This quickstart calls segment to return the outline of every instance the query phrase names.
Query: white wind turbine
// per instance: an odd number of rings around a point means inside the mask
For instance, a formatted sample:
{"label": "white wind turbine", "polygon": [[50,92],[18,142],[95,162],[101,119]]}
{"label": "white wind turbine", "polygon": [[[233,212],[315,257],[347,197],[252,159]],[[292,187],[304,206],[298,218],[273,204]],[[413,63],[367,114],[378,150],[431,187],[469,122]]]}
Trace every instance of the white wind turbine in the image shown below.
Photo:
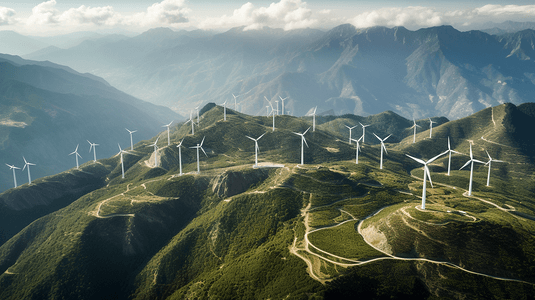
{"label": "white wind turbine", "polygon": [[418,127],[422,127],[418,125],[417,125],[414,119],[413,120],[413,126],[409,128],[411,129],[414,129],[413,138],[413,143],[415,143],[416,129]]}
{"label": "white wind turbine", "polygon": [[199,125],[200,121],[199,110],[200,106],[196,106],[198,107],[195,107],[195,109],[197,113],[197,125]]}
{"label": "white wind turbine", "polygon": [[504,162],[504,161],[492,159],[488,152],[488,151],[485,150],[489,158],[489,160],[485,165],[489,164],[488,165],[488,173],[487,182],[486,186],[489,186],[490,182],[490,176],[491,166],[491,162]]}
{"label": "white wind turbine", "polygon": [[227,101],[225,101],[225,102],[221,104],[223,106],[224,110],[224,121],[226,121],[226,105]]}
{"label": "white wind turbine", "polygon": [[288,100],[288,97],[284,98],[283,99],[280,95],[279,97],[282,103],[282,113],[280,114],[284,115],[284,102],[287,98]]}
{"label": "white wind turbine", "polygon": [[267,97],[264,96],[264,97],[268,102],[270,105],[272,109],[271,113],[269,113],[273,115],[273,127],[272,131],[276,130],[275,129],[275,111],[271,103],[267,98]]}
{"label": "white wind turbine", "polygon": [[157,144],[159,137],[159,135],[156,140],[153,144],[148,145],[147,147],[154,147],[154,153],[155,161],[155,165],[153,166],[158,167],[157,152],[158,148]]}
{"label": "white wind turbine", "polygon": [[473,166],[474,162],[476,162],[484,164],[484,162],[477,160],[476,161],[473,157],[472,150],[472,144],[470,144],[470,160],[465,163],[465,165],[458,170],[460,170],[462,169],[469,164],[471,164],[470,174],[470,178],[469,187],[468,196],[471,196],[472,192],[473,171]]}
{"label": "white wind turbine", "polygon": [[352,139],[356,144],[356,164],[358,164],[358,160],[359,154],[360,146],[359,142],[361,141],[363,137],[361,136],[358,140],[354,139]]}
{"label": "white wind turbine", "polygon": [[124,175],[124,168],[123,153],[129,153],[126,151],[121,149],[120,144],[118,144],[119,150],[120,150],[119,155],[120,153],[120,159],[122,171],[122,176],[123,180],[125,178]]}
{"label": "white wind turbine", "polygon": [[76,160],[76,168],[79,169],[79,162],[78,157],[82,158],[80,154],[77,152],[79,145],[80,144],[78,144],[74,152],[73,152],[68,155],[72,155],[75,154]]}
{"label": "white wind turbine", "polygon": [[197,144],[197,146],[191,147],[189,148],[196,148],[197,150],[197,172],[199,175],[200,171],[199,156],[199,150],[200,148],[207,157],[207,155],[205,151],[202,147],[202,145],[204,141],[205,137],[204,136],[200,144]]}
{"label": "white wind turbine", "polygon": [[387,139],[391,136],[392,135],[390,135],[383,139],[379,138],[374,132],[374,134],[378,140],[379,139],[381,143],[380,148],[381,148],[380,165],[380,169],[382,169],[383,163],[383,148],[386,154],[387,153],[386,146],[385,148],[384,141]]}
{"label": "white wind turbine", "polygon": [[432,138],[432,132],[433,126],[432,128],[433,124],[434,123],[438,123],[434,121],[432,121],[429,117],[430,125],[430,137],[428,138]]}
{"label": "white wind turbine", "polygon": [[423,210],[425,210],[426,192],[426,177],[428,178],[431,185],[431,187],[433,187],[432,180],[431,181],[430,171],[428,167],[428,163],[429,164],[441,156],[447,153],[449,151],[446,151],[430,159],[426,162],[420,159],[411,156],[407,154],[405,155],[416,161],[424,165],[423,186],[422,198],[422,202],[421,206]]}
{"label": "white wind turbine", "polygon": [[315,127],[316,123],[315,120],[317,107],[318,106],[314,107],[314,110],[308,115],[312,115],[313,119],[313,124],[312,129],[313,127],[313,132],[315,132]]}
{"label": "white wind turbine", "polygon": [[241,95],[235,96],[233,93],[232,95],[234,98],[235,106],[234,110],[237,111],[237,100],[235,99]]}
{"label": "white wind turbine", "polygon": [[14,185],[15,189],[17,186],[17,182],[16,178],[15,169],[21,169],[17,167],[16,167],[13,165],[5,164],[13,171]]}
{"label": "white wind turbine", "polygon": [[168,147],[170,144],[170,127],[173,122],[172,120],[169,124],[161,126],[163,127],[167,127],[168,143]]}
{"label": "white wind turbine", "polygon": [[266,116],[267,116],[271,115],[269,113],[269,107],[271,106],[266,106],[266,111],[267,109]]}
{"label": "white wind turbine", "polygon": [[179,176],[182,176],[183,175],[182,170],[181,154],[181,150],[182,144],[184,139],[183,138],[177,146],[179,149]]}
{"label": "white wind turbine", "polygon": [[265,134],[265,133],[259,137],[256,139],[255,139],[251,137],[247,136],[246,137],[254,141],[255,143],[255,163],[254,167],[257,168],[258,166],[258,153],[259,149],[258,144],[258,140],[262,138]]}
{"label": "white wind turbine", "polygon": [[349,130],[349,144],[351,144],[352,136],[352,129],[353,129],[359,125],[356,125],[352,127],[350,127],[344,124],[344,126],[348,128]]}
{"label": "white wind turbine", "polygon": [[192,128],[192,133],[190,134],[194,135],[194,130],[195,122],[193,120],[192,113],[190,110],[190,119],[184,123],[187,124],[189,122],[191,122]]}
{"label": "white wind turbine", "polygon": [[31,183],[31,179],[30,170],[29,166],[31,165],[35,165],[35,164],[27,162],[24,157],[23,155],[23,157],[25,164],[22,170],[23,171],[26,167],[28,170],[28,179],[30,185]]}
{"label": "white wind turbine", "polygon": [[462,154],[456,151],[451,149],[449,136],[448,139],[448,148],[447,152],[449,152],[448,169],[447,177],[448,176],[450,176],[451,157],[451,153],[453,153]]}
{"label": "white wind turbine", "polygon": [[96,146],[99,146],[99,144],[91,143],[91,142],[87,140],[90,145],[89,153],[90,151],[91,153],[91,149],[93,149],[94,155],[94,162],[96,162]]}
{"label": "white wind turbine", "polygon": [[363,124],[359,122],[359,123],[362,127],[363,132],[362,137],[362,142],[364,145],[365,141],[365,128],[371,125],[372,124],[364,125]]}
{"label": "white wind turbine", "polygon": [[125,128],[129,133],[130,134],[131,150],[132,152],[133,150],[133,143],[132,134],[136,132],[137,132],[137,130],[131,131],[129,129]]}
{"label": "white wind turbine", "polygon": [[306,144],[308,148],[308,145],[304,136],[308,131],[311,128],[309,127],[305,132],[301,133],[292,132],[295,134],[301,136],[301,142],[302,140],[301,147],[301,165],[304,165],[304,144]]}

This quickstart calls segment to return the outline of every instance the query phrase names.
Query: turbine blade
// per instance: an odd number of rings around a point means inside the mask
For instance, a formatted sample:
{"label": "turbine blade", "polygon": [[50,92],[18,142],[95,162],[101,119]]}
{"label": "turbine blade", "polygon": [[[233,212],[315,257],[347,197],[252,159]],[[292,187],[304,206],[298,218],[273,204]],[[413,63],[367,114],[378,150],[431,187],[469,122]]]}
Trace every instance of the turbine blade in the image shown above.
{"label": "turbine blade", "polygon": [[266,133],[267,132],[263,133],[259,138],[258,136],[257,141],[263,137]]}
{"label": "turbine blade", "polygon": [[487,150],[485,150],[485,151],[489,158],[489,161],[492,161],[492,159]]}
{"label": "turbine blade", "polygon": [[459,170],[460,170],[467,166],[472,160],[470,160],[466,162]]}
{"label": "turbine blade", "polygon": [[451,150],[450,143],[449,135],[448,137],[448,150],[452,151]]}
{"label": "turbine blade", "polygon": [[307,147],[308,149],[309,147],[305,138],[303,134],[302,138],[304,142]]}
{"label": "turbine blade", "polygon": [[311,127],[310,127],[302,134],[304,135],[308,132]]}
{"label": "turbine blade", "polygon": [[381,146],[382,146],[386,154],[388,154],[387,150],[383,142],[381,142]]}
{"label": "turbine blade", "polygon": [[206,157],[207,155],[205,151],[202,147],[199,147],[205,155]]}
{"label": "turbine blade", "polygon": [[388,136],[383,140],[382,139],[383,142],[387,140],[392,134],[391,134]]}
{"label": "turbine blade", "polygon": [[[203,144],[204,143],[205,137],[206,136],[204,136],[200,144],[201,149]],[[203,151],[204,151],[204,150],[203,149]]]}
{"label": "turbine blade", "polygon": [[246,137],[254,141],[257,141],[251,137],[250,137],[246,135]]}
{"label": "turbine blade", "polygon": [[441,156],[447,154],[448,152],[449,151],[444,151],[446,152],[441,153],[438,155],[434,157],[427,161],[427,163],[431,163],[432,162]]}
{"label": "turbine blade", "polygon": [[422,160],[411,156],[407,154],[405,155],[412,159],[420,163],[425,165],[426,163]]}
{"label": "turbine blade", "polygon": [[427,165],[427,164],[423,167],[425,168],[427,172],[427,176],[431,185],[432,189],[433,188],[432,179],[431,181],[430,171]]}
{"label": "turbine blade", "polygon": [[374,133],[373,133],[375,137],[381,141],[382,141],[381,138],[380,138]]}
{"label": "turbine blade", "polygon": [[486,164],[484,162],[477,160],[473,159],[475,160],[472,161],[477,162],[482,164]]}

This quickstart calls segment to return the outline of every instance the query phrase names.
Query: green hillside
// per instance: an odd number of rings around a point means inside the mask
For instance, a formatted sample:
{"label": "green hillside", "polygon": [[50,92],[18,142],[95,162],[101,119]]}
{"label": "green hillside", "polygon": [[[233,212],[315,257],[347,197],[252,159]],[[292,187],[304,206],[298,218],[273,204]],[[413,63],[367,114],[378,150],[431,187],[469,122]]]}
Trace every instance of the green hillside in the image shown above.
{"label": "green hillside", "polygon": [[[99,175],[103,182],[68,205],[34,221],[0,246],[0,299],[78,298],[83,299],[338,299],[359,295],[367,299],[435,299],[444,298],[463,299],[527,299],[535,295],[535,210],[532,166],[529,153],[523,152],[524,138],[507,130],[507,126],[518,128],[517,118],[504,123],[505,130],[489,128],[487,109],[465,119],[443,123],[433,128],[433,140],[425,139],[423,131],[412,145],[412,137],[399,132],[401,142],[387,144],[383,170],[379,169],[379,145],[363,145],[356,165],[354,145],[349,145],[336,126],[360,119],[346,116],[325,122],[306,134],[305,165],[299,165],[301,141],[293,132],[304,132],[310,125],[310,118],[276,116],[276,130],[272,132],[272,118],[250,116],[227,110],[227,121],[222,121],[223,107],[210,105],[202,109],[199,123],[192,136],[190,123],[172,124],[168,147],[166,130],[149,141],[141,141],[130,154],[125,154],[125,179],[121,179],[121,167],[118,156],[83,165],[81,170]],[[427,159],[447,149],[447,144],[434,146],[451,134],[453,149],[466,154],[468,143],[463,139],[472,139],[483,132],[486,140],[474,140],[477,158],[482,160],[481,143],[511,143],[509,147],[488,148],[492,156],[504,160],[512,153],[524,158],[518,166],[511,161],[493,164],[491,187],[485,187],[487,167],[475,168],[473,197],[465,197],[469,172],[458,170],[468,156],[455,154],[453,173],[447,177],[444,157],[430,165],[434,188],[428,185],[426,211],[420,209],[423,169],[404,155],[410,153]],[[508,120],[510,114],[521,113],[531,122],[530,107],[502,105],[491,109],[495,120]],[[71,178],[72,186],[87,188],[80,172],[71,170],[57,178]],[[196,173],[196,149],[189,149],[203,140],[206,156],[200,151],[200,174]],[[259,168],[254,168],[254,143],[246,135],[256,138],[265,133],[259,141]],[[10,203],[23,194],[20,188],[0,195]],[[178,177],[178,144],[183,138],[182,159],[184,175]],[[53,176],[36,180],[35,190],[57,180]],[[157,138],[159,167],[154,167],[153,143]],[[404,125],[409,121],[391,116],[393,123]],[[376,128],[387,128],[388,115],[379,116],[385,121]]]}

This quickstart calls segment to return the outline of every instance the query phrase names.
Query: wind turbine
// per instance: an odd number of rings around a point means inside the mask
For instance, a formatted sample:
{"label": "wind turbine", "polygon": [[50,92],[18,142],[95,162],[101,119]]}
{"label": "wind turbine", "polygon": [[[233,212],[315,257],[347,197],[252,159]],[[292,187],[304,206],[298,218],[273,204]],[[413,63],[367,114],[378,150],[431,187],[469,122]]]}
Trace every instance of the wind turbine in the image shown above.
{"label": "wind turbine", "polygon": [[361,136],[358,140],[354,139],[352,139],[355,143],[356,141],[356,164],[358,164],[358,160],[360,147],[359,143],[360,141],[363,137]]}
{"label": "wind turbine", "polygon": [[78,157],[82,158],[80,154],[77,152],[79,145],[80,144],[78,144],[74,152],[73,152],[68,155],[72,155],[75,154],[76,160],[76,168],[79,169],[79,164]]}
{"label": "wind turbine", "polygon": [[227,101],[226,101],[222,104],[220,105],[223,105],[224,111],[224,121],[226,121],[226,105]]}
{"label": "wind turbine", "polygon": [[280,95],[279,98],[281,99],[282,105],[282,113],[280,114],[284,115],[284,102],[287,98],[288,100],[288,97],[284,98],[283,99]]}
{"label": "wind turbine", "polygon": [[313,117],[313,124],[312,129],[313,127],[313,132],[315,132],[315,119],[317,107],[318,106],[314,107],[314,110],[308,115],[312,115]]}
{"label": "wind turbine", "polygon": [[100,145],[99,144],[91,143],[91,142],[87,140],[90,145],[89,153],[90,151],[91,153],[91,149],[93,149],[94,155],[94,162],[96,162],[96,146]]}
{"label": "wind turbine", "polygon": [[9,167],[10,167],[11,170],[13,170],[14,185],[15,189],[17,186],[17,182],[16,178],[15,169],[21,169],[17,167],[16,167],[13,165],[5,164]]}
{"label": "wind turbine", "polygon": [[304,144],[306,144],[308,148],[308,145],[304,136],[308,131],[311,128],[309,127],[304,133],[300,133],[292,132],[295,134],[301,136],[301,142],[302,140],[301,147],[301,165],[304,165]]}
{"label": "wind turbine", "polygon": [[172,120],[169,124],[161,126],[163,127],[167,127],[168,143],[168,147],[170,144],[170,127],[173,122]]}
{"label": "wind turbine", "polygon": [[488,165],[488,171],[487,184],[485,185],[489,186],[490,180],[491,163],[491,162],[495,161],[493,162],[504,162],[504,161],[492,159],[488,152],[488,151],[485,150],[489,158],[489,160],[485,165],[489,164]]}
{"label": "wind turbine", "polygon": [[265,135],[265,133],[256,139],[252,138],[253,137],[245,136],[248,138],[254,141],[255,143],[255,163],[254,167],[257,168],[258,166],[258,153],[259,149],[258,144],[258,140]]}
{"label": "wind turbine", "polygon": [[278,103],[280,101],[276,100],[275,100],[276,106],[276,114],[279,115],[279,112]]}
{"label": "wind turbine", "polygon": [[266,116],[269,116],[269,107],[271,106],[266,106],[266,111],[267,109]]}
{"label": "wind turbine", "polygon": [[192,128],[192,135],[194,135],[194,130],[195,122],[193,120],[192,113],[190,110],[190,119],[188,121],[187,120],[185,124],[188,124],[186,123],[191,122]]}
{"label": "wind turbine", "polygon": [[132,134],[136,132],[137,132],[137,130],[131,131],[129,129],[125,128],[130,134],[131,146],[131,151],[133,151],[133,143]]}
{"label": "wind turbine", "polygon": [[362,127],[363,131],[362,138],[362,142],[364,145],[365,141],[365,128],[371,125],[372,124],[364,125],[363,124],[359,122],[359,123]]}
{"label": "wind turbine", "polygon": [[179,176],[182,176],[183,175],[182,170],[181,154],[181,150],[182,144],[184,139],[183,138],[177,146],[179,149]]}
{"label": "wind turbine", "polygon": [[125,178],[124,175],[124,168],[123,153],[127,153],[127,151],[121,149],[120,144],[118,144],[119,150],[120,150],[119,155],[120,153],[120,158],[122,170],[122,176],[123,180]]}
{"label": "wind turbine", "polygon": [[431,185],[431,187],[433,187],[432,180],[431,181],[430,171],[428,167],[428,163],[429,164],[441,156],[447,153],[449,151],[446,151],[430,159],[426,162],[420,159],[411,156],[407,154],[405,155],[416,161],[424,165],[423,186],[422,198],[422,202],[421,206],[423,210],[425,210],[426,192],[426,177],[428,178]]}
{"label": "wind turbine", "polygon": [[237,102],[236,98],[240,96],[241,95],[236,96],[233,94],[231,95],[234,97],[235,105],[235,111],[237,111]]}
{"label": "wind turbine", "polygon": [[344,124],[344,126],[348,128],[349,130],[349,144],[351,144],[352,136],[352,129],[353,129],[357,126],[359,125],[356,125],[352,127],[350,127]]}
{"label": "wind turbine", "polygon": [[432,138],[432,128],[433,130],[432,126],[434,126],[431,124],[436,123],[438,122],[432,121],[429,117],[430,125],[430,138]]}
{"label": "wind turbine", "polygon": [[458,170],[460,170],[462,169],[470,163],[471,164],[470,177],[469,187],[468,196],[471,196],[472,190],[473,172],[473,166],[474,162],[476,162],[484,164],[484,162],[477,160],[476,161],[473,157],[472,150],[472,144],[470,144],[470,160],[465,163],[465,165]]}
{"label": "wind turbine", "polygon": [[385,148],[384,141],[387,139],[391,136],[392,135],[390,135],[383,139],[379,138],[374,132],[374,134],[378,140],[379,139],[381,143],[380,148],[381,148],[380,165],[380,169],[382,169],[383,163],[383,148],[386,154],[387,153],[386,146]]}
{"label": "wind turbine", "polygon": [[448,148],[447,152],[449,152],[448,169],[447,177],[448,176],[450,176],[451,157],[451,153],[454,152],[452,153],[462,154],[456,151],[451,149],[449,135],[448,138]]}
{"label": "wind turbine", "polygon": [[265,95],[264,97],[268,102],[270,105],[272,109],[271,113],[269,114],[273,114],[273,127],[272,131],[276,130],[275,129],[275,111],[271,103],[267,98]]}
{"label": "wind turbine", "polygon": [[153,144],[148,145],[147,147],[149,147],[153,146],[154,148],[155,163],[155,167],[158,167],[157,152],[158,148],[157,144],[159,137],[159,135],[156,140]]}
{"label": "wind turbine", "polygon": [[200,106],[197,106],[198,107],[195,107],[196,112],[197,110],[197,124],[198,126],[200,122],[199,111]]}
{"label": "wind turbine", "polygon": [[24,157],[23,155],[23,157],[25,164],[22,170],[23,171],[26,167],[28,171],[28,179],[30,185],[31,183],[31,179],[30,170],[29,166],[31,165],[35,165],[35,164],[27,162]]}
{"label": "wind turbine", "polygon": [[199,175],[200,171],[199,156],[199,150],[200,148],[207,157],[207,155],[205,151],[202,147],[202,145],[204,141],[205,137],[204,136],[200,144],[197,144],[197,146],[191,147],[189,148],[196,148],[197,150],[197,172]]}
{"label": "wind turbine", "polygon": [[417,127],[421,127],[420,126],[416,124],[415,120],[413,118],[413,123],[414,123],[412,127],[409,128],[412,129],[414,128],[413,141],[413,143],[415,143],[416,129]]}

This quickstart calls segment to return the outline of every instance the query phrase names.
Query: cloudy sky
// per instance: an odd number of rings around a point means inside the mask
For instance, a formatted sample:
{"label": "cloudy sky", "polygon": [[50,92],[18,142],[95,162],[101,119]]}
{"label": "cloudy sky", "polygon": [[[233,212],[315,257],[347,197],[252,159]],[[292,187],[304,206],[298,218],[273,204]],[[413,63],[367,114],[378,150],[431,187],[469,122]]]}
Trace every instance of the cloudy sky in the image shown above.
{"label": "cloudy sky", "polygon": [[55,35],[78,31],[97,31],[106,32],[121,31],[142,32],[153,27],[169,27],[177,29],[191,29],[196,28],[222,30],[243,25],[248,30],[269,26],[287,30],[307,27],[328,29],[344,23],[350,23],[358,27],[381,26],[404,26],[411,29],[441,25],[452,25],[460,29],[468,29],[484,22],[501,22],[507,20],[534,22],[535,18],[535,6],[532,1],[522,1],[492,2],[476,0],[468,1],[429,0],[425,1],[392,1],[376,0],[372,1],[338,0],[333,1],[317,0],[291,0],[267,1],[165,0],[161,1],[133,0],[128,1],[108,0],[94,0],[4,1],[0,1],[0,30],[13,30],[23,34],[40,35]]}

